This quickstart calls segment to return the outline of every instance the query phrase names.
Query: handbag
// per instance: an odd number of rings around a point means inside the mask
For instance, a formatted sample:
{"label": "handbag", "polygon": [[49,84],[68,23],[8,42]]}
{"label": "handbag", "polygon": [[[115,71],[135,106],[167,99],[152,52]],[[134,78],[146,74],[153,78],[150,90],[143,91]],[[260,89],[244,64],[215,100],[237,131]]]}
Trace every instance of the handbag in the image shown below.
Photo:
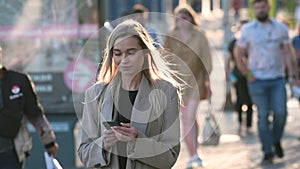
{"label": "handbag", "polygon": [[57,159],[52,156],[50,156],[45,150],[44,154],[46,169],[63,169],[63,168],[60,164]]}
{"label": "handbag", "polygon": [[[216,120],[214,115],[211,112],[211,110],[208,110],[205,119],[202,132],[202,140],[201,145],[206,146],[211,146],[209,145],[215,146],[219,144],[220,139],[221,135],[221,130],[220,132],[219,126]],[[209,102],[211,105],[210,101]]]}

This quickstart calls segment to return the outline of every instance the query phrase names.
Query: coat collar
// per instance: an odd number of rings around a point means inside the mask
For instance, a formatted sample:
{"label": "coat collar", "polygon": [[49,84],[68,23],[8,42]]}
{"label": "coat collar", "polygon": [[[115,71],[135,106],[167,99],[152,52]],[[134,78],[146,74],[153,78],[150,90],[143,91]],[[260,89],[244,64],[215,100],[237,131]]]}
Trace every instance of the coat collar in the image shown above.
{"label": "coat collar", "polygon": [[2,74],[2,78],[0,80],[6,80],[7,78],[7,74],[8,70],[4,67],[3,66],[0,70]]}

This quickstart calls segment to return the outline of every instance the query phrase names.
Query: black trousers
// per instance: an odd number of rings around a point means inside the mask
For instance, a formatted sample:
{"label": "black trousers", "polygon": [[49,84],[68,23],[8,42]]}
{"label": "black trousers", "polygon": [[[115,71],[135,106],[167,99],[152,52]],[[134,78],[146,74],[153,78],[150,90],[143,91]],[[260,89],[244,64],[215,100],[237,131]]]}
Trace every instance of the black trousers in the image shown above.
{"label": "black trousers", "polygon": [[23,166],[22,163],[19,162],[16,152],[13,148],[12,150],[10,150],[3,152],[0,153],[0,169],[22,169]]}
{"label": "black trousers", "polygon": [[253,104],[250,96],[248,91],[247,80],[244,78],[238,78],[236,83],[234,85],[236,92],[237,99],[236,103],[235,108],[238,114],[238,121],[241,125],[243,122],[243,113],[242,106],[246,104],[248,108],[246,112],[246,125],[247,127],[251,127],[252,125],[252,118],[253,110],[252,108]]}

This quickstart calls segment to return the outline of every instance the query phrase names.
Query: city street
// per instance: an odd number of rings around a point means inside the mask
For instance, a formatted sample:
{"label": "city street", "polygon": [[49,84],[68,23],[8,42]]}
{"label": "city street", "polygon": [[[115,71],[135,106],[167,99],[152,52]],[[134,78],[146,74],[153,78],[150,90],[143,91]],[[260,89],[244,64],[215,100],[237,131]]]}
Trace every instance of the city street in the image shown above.
{"label": "city street", "polygon": [[[203,43],[196,38],[189,38],[195,35],[178,27],[177,23],[182,24],[185,29],[188,25],[184,21],[192,21],[189,15],[185,17],[185,11],[177,11],[182,4],[187,3],[199,13],[199,30],[207,36],[211,49],[213,68],[210,75],[211,95],[210,101],[206,100],[201,101],[198,108],[197,119],[199,127],[198,147],[197,151],[203,162],[203,166],[193,168],[210,169],[300,169],[300,101],[291,96],[290,87],[287,83],[288,101],[288,116],[284,134],[281,143],[285,156],[279,159],[275,156],[273,164],[262,166],[260,162],[264,156],[258,136],[257,121],[257,112],[254,108],[252,126],[250,131],[246,133],[246,127],[239,131],[238,115],[233,109],[236,98],[232,84],[226,83],[225,72],[225,62],[227,58],[227,48],[237,28],[238,19],[248,19],[249,8],[244,8],[234,15],[233,0],[163,0],[159,1],[145,0],[88,0],[84,1],[76,0],[0,0],[0,36],[1,56],[0,61],[3,71],[11,70],[28,74],[33,85],[35,94],[33,101],[40,104],[52,130],[55,134],[55,139],[47,136],[50,132],[48,125],[42,121],[32,120],[35,111],[26,114],[28,107],[19,100],[24,98],[28,99],[26,90],[29,85],[24,86],[21,82],[4,87],[9,80],[2,72],[0,80],[4,91],[7,87],[10,101],[20,104],[20,112],[27,116],[29,120],[24,119],[31,137],[27,134],[27,129],[20,129],[18,135],[15,131],[14,146],[18,153],[19,161],[24,160],[24,169],[38,169],[45,168],[45,148],[56,142],[60,145],[55,159],[66,169],[87,169],[79,159],[78,148],[84,140],[81,134],[82,130],[96,124],[100,128],[99,120],[110,113],[118,114],[114,111],[99,111],[111,101],[109,93],[98,110],[99,118],[95,119],[91,118],[91,124],[85,122],[86,113],[97,113],[89,110],[90,103],[101,99],[84,97],[85,91],[99,79],[98,74],[102,64],[108,63],[112,69],[108,68],[108,72],[116,68],[117,59],[115,49],[120,48],[120,59],[127,61],[127,57],[133,55],[135,60],[130,59],[125,72],[118,69],[118,74],[138,69],[131,62],[146,58],[154,60],[153,64],[143,64],[143,69],[147,66],[153,66],[158,69],[164,68],[154,73],[171,73],[156,57],[176,59],[172,48],[184,53],[178,55],[183,61],[196,67],[203,67],[194,60],[189,61],[189,53],[193,54],[179,43],[168,49],[168,42],[164,38],[169,36],[189,47],[191,42],[192,49],[198,54],[198,49]],[[145,123],[161,125],[153,129],[147,125],[146,132],[159,134],[152,141],[162,138],[171,142],[173,137],[169,137],[172,126],[167,130],[168,124],[163,121],[171,117],[164,114],[163,118],[153,119],[159,115],[155,110],[160,110],[165,102],[165,97],[160,97],[161,92],[154,86],[155,92],[150,94],[146,104],[137,103],[132,117],[126,117],[139,130]],[[214,146],[203,145],[203,140],[209,139],[203,133],[208,112],[213,114],[221,133],[219,144]],[[286,10],[296,7],[296,0],[269,0],[273,3],[274,14],[282,13],[283,19],[287,19]],[[179,156],[172,169],[185,169],[190,156],[181,130],[181,148]],[[128,18],[140,20],[145,19],[141,23],[150,36],[146,36],[143,29],[135,25],[135,32],[130,29],[124,30],[120,26],[112,33],[113,29],[120,23]],[[142,153],[124,150],[124,154],[129,153],[133,166],[145,166],[139,158],[148,153],[148,148],[141,147]],[[92,145],[85,150],[93,155],[86,158],[92,162],[85,165],[102,165],[103,159],[97,156],[101,151],[91,152],[98,149]],[[6,151],[12,149],[11,143],[3,138],[7,136],[5,127],[5,133],[1,135],[0,152],[6,155]],[[170,63],[171,68],[178,68],[176,79],[190,75],[183,70],[186,65],[182,64],[174,64]],[[135,118],[137,112],[146,112],[147,104],[151,102],[151,117],[148,122],[141,113]],[[147,47],[153,34],[158,37],[153,39],[162,55]],[[269,40],[276,41],[280,38],[270,36],[281,32],[274,31],[270,27],[268,38],[265,44],[270,45]],[[100,131],[86,133],[96,143],[101,142],[103,138],[96,140]],[[140,37],[148,42],[137,44],[133,41],[126,40]],[[11,112],[10,108],[6,108],[6,99],[0,113]],[[294,37],[299,31],[290,29],[289,34],[290,38]],[[117,160],[108,160],[107,168],[112,165],[116,165]],[[143,5],[148,9],[144,11],[143,7],[135,11],[135,4]],[[159,140],[154,146],[153,153],[157,152],[156,144],[165,144]],[[119,108],[118,103],[114,101],[114,109]],[[205,49],[201,48],[200,53],[208,48],[205,41]],[[134,88],[141,86],[139,82],[134,84]],[[177,30],[171,33],[172,29],[181,29],[177,35]],[[200,79],[205,78],[201,75],[194,74]],[[250,4],[250,0],[241,0],[245,3]],[[1,164],[10,162],[2,159]],[[174,137],[178,139],[178,129]],[[161,42],[162,49],[156,42]],[[159,100],[163,103],[155,105]],[[8,117],[12,121],[21,122]],[[119,117],[116,121],[124,121]],[[120,117],[123,109],[118,112]],[[174,126],[178,127],[177,119]],[[171,105],[165,105],[167,110]],[[159,153],[165,150],[159,148]],[[140,53],[140,46],[144,49]],[[190,87],[183,83],[183,87]],[[262,66],[268,65],[267,61]],[[290,19],[294,21],[294,15]],[[113,50],[113,56],[110,55]]]}
{"label": "city street", "polygon": [[[300,107],[297,99],[290,97],[289,88],[288,93],[289,98],[288,103],[288,117],[284,135],[282,141],[282,145],[285,155],[282,159],[275,157],[274,160],[274,164],[270,165],[261,166],[260,163],[263,157],[260,143],[258,138],[257,123],[257,112],[254,110],[253,117],[253,126],[250,133],[246,133],[244,128],[241,133],[238,133],[238,128],[237,113],[231,110],[223,111],[225,102],[226,88],[224,73],[224,55],[222,51],[223,35],[223,31],[221,30],[222,22],[221,15],[217,14],[215,18],[202,19],[202,27],[205,31],[209,39],[215,47],[213,49],[213,71],[211,75],[212,94],[212,102],[213,112],[217,120],[222,133],[220,140],[220,144],[216,146],[199,146],[198,152],[203,161],[204,167],[201,168],[214,169],[293,169],[300,168],[300,140],[297,139],[300,137]],[[185,168],[186,163],[189,159],[185,143],[182,140],[181,151],[177,162],[173,168],[176,169],[181,169]],[[205,113],[208,108],[208,101],[202,101],[199,107],[199,111],[198,118],[200,122],[200,136],[202,132]]]}

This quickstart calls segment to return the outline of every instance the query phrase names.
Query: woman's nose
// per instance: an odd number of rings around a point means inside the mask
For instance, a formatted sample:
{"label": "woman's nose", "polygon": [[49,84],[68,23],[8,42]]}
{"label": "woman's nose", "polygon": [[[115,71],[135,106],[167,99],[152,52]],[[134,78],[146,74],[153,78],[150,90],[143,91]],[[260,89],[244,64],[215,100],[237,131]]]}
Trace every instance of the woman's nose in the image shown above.
{"label": "woman's nose", "polygon": [[128,59],[127,54],[123,54],[122,57],[121,62],[123,63],[127,63],[128,61]]}

